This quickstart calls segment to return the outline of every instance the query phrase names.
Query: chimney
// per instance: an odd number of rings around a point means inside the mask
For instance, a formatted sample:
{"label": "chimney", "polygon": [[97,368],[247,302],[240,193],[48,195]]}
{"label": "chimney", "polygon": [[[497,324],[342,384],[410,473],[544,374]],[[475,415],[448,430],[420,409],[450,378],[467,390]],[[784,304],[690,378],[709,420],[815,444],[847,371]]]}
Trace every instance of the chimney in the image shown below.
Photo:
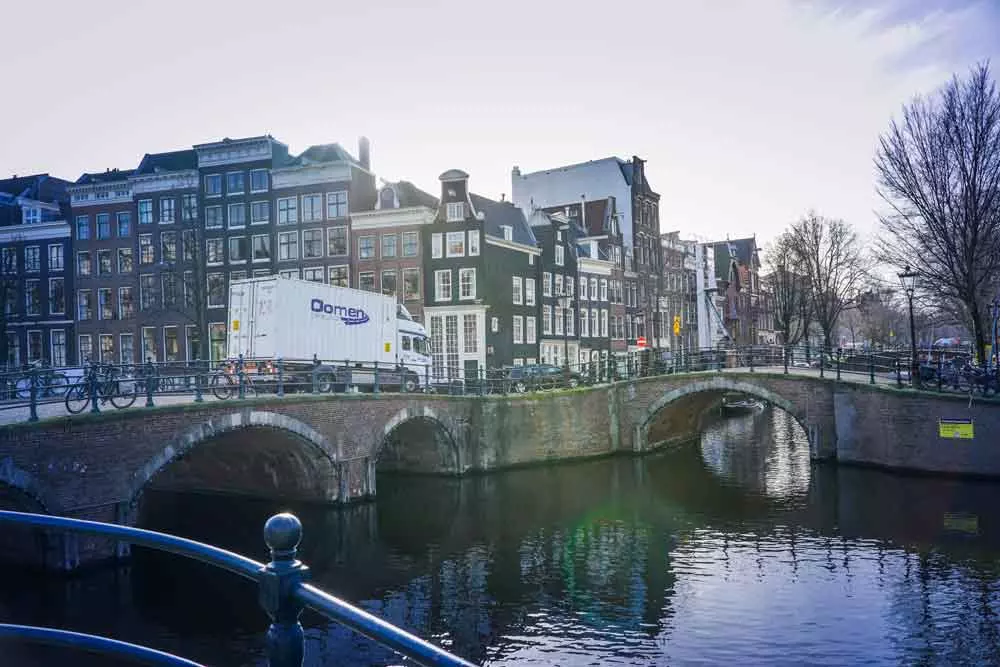
{"label": "chimney", "polygon": [[370,170],[370,143],[367,137],[363,136],[359,138],[359,146],[358,155],[361,166],[367,170]]}
{"label": "chimney", "polygon": [[522,175],[520,171],[519,166],[515,165],[512,169],[512,178],[518,178]]}
{"label": "chimney", "polygon": [[586,206],[586,198],[585,194],[581,194],[581,213],[580,217],[581,225],[587,234],[587,227],[585,210]]}

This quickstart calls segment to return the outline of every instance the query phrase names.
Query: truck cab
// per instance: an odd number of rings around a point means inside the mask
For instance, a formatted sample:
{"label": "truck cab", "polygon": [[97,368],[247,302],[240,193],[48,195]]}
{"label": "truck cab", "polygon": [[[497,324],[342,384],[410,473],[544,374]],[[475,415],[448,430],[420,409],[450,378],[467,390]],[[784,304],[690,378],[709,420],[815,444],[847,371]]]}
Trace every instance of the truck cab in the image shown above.
{"label": "truck cab", "polygon": [[419,378],[418,385],[423,386],[427,377],[431,362],[429,347],[429,341],[425,328],[419,323],[415,322],[405,307],[401,303],[397,307],[397,337],[398,363],[402,366],[415,373]]}

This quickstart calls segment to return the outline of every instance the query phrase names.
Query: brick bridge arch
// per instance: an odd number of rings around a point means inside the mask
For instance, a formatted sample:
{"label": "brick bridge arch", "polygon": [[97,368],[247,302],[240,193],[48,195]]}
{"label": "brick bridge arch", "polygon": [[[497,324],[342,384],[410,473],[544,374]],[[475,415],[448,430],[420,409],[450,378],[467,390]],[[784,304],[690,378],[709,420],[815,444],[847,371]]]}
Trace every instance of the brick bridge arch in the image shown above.
{"label": "brick bridge arch", "polygon": [[[441,415],[428,405],[402,407],[384,424],[380,441],[375,450],[374,460],[385,469],[460,474],[466,471],[467,465],[462,445],[467,438],[462,438],[462,425],[459,420]],[[407,434],[418,436],[406,447],[400,447],[395,437]]]}
{"label": "brick bridge arch", "polygon": [[0,491],[5,487],[12,490],[34,505],[30,510],[49,514],[51,505],[47,491],[34,475],[27,471],[15,466],[13,460],[9,457],[0,462]]}

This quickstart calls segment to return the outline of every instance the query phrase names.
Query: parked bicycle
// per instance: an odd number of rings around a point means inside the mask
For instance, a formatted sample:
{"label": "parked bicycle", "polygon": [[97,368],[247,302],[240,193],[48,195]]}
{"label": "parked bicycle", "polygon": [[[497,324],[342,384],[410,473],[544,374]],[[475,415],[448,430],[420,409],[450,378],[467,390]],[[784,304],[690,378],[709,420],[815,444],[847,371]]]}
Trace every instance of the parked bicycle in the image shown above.
{"label": "parked bicycle", "polygon": [[40,359],[29,364],[26,372],[15,381],[15,390],[18,398],[26,400],[30,398],[32,378],[34,375],[36,386],[36,397],[40,398],[62,396],[66,393],[69,381],[63,373],[53,369]]}
{"label": "parked bicycle", "polygon": [[[209,386],[214,396],[220,400],[226,400],[239,395],[241,369],[239,363],[226,363],[220,370],[212,375],[209,380]],[[253,364],[242,367],[242,375],[245,395],[258,396],[258,391],[253,378],[256,373],[250,371],[260,371]]]}
{"label": "parked bicycle", "polygon": [[78,414],[91,405],[91,389],[93,384],[100,406],[110,402],[116,409],[123,409],[132,406],[138,397],[138,382],[132,369],[121,369],[105,363],[92,363],[86,372],[81,382],[71,387],[66,394],[65,402],[67,410],[72,414]]}

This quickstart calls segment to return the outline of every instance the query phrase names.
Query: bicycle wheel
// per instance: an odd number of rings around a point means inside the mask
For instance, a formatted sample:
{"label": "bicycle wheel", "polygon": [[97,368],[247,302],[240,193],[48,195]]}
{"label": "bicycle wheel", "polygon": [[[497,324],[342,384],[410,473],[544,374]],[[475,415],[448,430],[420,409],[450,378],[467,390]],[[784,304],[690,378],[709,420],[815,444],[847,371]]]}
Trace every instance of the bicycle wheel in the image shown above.
{"label": "bicycle wheel", "polygon": [[65,375],[61,373],[53,373],[49,378],[47,388],[51,396],[62,396],[66,393],[69,383],[69,382]]}
{"label": "bicycle wheel", "polygon": [[72,414],[77,414],[83,411],[90,403],[90,397],[86,384],[78,384],[73,386],[66,392],[65,401],[66,409]]}
{"label": "bicycle wheel", "polygon": [[120,409],[124,409],[132,406],[138,398],[138,391],[136,381],[132,379],[115,380],[112,387],[108,387],[111,391],[110,401],[115,408]]}
{"label": "bicycle wheel", "polygon": [[214,396],[220,400],[228,400],[234,393],[234,380],[230,375],[224,374],[216,374],[211,377],[210,384],[211,390]]}

